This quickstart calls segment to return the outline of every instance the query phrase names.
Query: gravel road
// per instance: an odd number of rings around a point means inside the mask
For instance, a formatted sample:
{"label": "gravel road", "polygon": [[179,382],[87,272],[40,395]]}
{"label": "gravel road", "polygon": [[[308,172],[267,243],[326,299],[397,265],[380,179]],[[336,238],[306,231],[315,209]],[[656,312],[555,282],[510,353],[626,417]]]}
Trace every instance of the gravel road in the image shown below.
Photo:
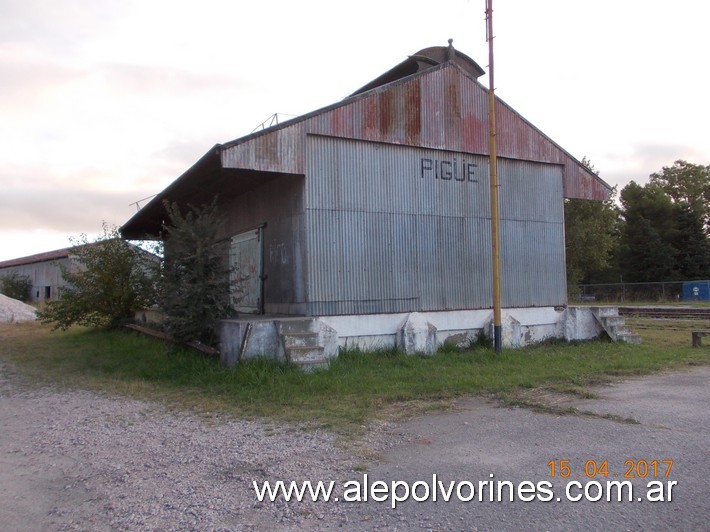
{"label": "gravel road", "polygon": [[[710,367],[631,380],[598,389],[600,400],[571,399],[571,404],[596,415],[562,416],[500,406],[481,398],[460,400],[453,411],[373,427],[361,443],[379,454],[380,460],[366,460],[350,447],[344,448],[327,432],[279,423],[204,416],[170,410],[158,404],[85,391],[62,390],[30,385],[0,362],[0,520],[4,530],[409,530],[679,530],[705,530],[710,518],[709,491],[710,412],[708,408]],[[372,481],[427,481],[436,473],[442,480],[488,480],[489,475],[514,482],[551,480],[548,461],[568,459],[578,475],[586,459],[609,460],[612,474],[621,472],[626,459],[674,459],[672,479],[678,483],[673,502],[503,502],[405,502],[392,511],[389,502],[343,503],[343,483],[369,476]],[[334,480],[340,502],[257,502],[251,481],[279,480]],[[618,419],[632,417],[638,424],[621,423]]]}
{"label": "gravel road", "polygon": [[198,530],[311,529],[347,522],[341,505],[318,503],[257,503],[251,480],[344,479],[352,475],[354,459],[334,444],[334,436],[325,432],[259,421],[238,421],[167,410],[160,405],[91,392],[28,387],[6,367],[0,366],[0,511],[3,530]]}

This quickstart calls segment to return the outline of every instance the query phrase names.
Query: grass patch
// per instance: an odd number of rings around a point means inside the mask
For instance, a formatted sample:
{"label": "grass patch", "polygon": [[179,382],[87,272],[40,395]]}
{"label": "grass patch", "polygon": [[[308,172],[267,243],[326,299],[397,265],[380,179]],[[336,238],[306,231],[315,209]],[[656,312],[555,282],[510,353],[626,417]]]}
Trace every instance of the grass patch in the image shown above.
{"label": "grass patch", "polygon": [[33,379],[66,386],[108,391],[138,398],[162,400],[168,404],[208,412],[225,412],[244,417],[260,416],[298,422],[307,422],[344,433],[350,432],[385,412],[417,413],[425,411],[432,405],[440,407],[455,397],[468,394],[494,394],[501,397],[519,390],[546,387],[551,390],[583,396],[585,386],[623,376],[639,375],[679,366],[710,363],[710,349],[690,347],[690,329],[661,332],[651,329],[641,329],[645,344],[638,346],[599,341],[579,344],[556,343],[516,350],[505,350],[501,356],[482,346],[465,351],[444,350],[434,357],[407,356],[392,350],[367,353],[356,351],[345,352],[326,370],[306,374],[288,365],[267,361],[253,361],[228,370],[217,362],[190,351],[178,351],[168,356],[162,341],[127,331],[95,331],[76,327],[66,332],[50,332],[49,327],[34,323],[0,325],[0,359]]}

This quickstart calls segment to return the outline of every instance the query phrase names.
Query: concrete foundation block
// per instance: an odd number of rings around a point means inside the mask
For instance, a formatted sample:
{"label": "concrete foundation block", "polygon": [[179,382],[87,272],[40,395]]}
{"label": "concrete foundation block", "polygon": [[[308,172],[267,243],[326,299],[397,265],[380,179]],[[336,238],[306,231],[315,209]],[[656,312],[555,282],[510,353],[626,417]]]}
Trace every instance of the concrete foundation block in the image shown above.
{"label": "concrete foundation block", "polygon": [[228,367],[232,367],[241,361],[259,357],[281,360],[285,360],[285,355],[283,347],[279,339],[276,323],[270,320],[258,321],[222,320],[220,329],[221,351],[220,359],[222,364]]}
{"label": "concrete foundation block", "polygon": [[319,320],[318,323],[318,345],[323,347],[323,357],[327,360],[335,359],[339,353],[339,338],[338,331]]}
{"label": "concrete foundation block", "polygon": [[524,346],[521,323],[518,320],[509,314],[506,314],[502,319],[502,343],[503,347],[518,348]]}
{"label": "concrete foundation block", "polygon": [[409,315],[398,331],[397,336],[397,348],[408,354],[423,354],[432,355],[436,353],[437,347],[437,328],[433,325],[421,314],[416,312]]}
{"label": "concrete foundation block", "polygon": [[595,338],[601,334],[603,330],[601,326],[595,317],[590,307],[568,307],[565,312],[564,321],[564,337],[566,341],[585,340]]}

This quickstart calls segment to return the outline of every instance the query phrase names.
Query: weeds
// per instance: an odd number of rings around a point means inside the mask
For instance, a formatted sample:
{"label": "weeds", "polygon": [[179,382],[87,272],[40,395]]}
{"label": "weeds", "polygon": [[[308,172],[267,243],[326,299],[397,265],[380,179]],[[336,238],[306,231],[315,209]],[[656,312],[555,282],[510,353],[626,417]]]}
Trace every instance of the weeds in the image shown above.
{"label": "weeds", "polygon": [[33,379],[54,384],[109,391],[134,397],[160,400],[169,404],[205,412],[218,411],[245,417],[260,416],[312,424],[341,432],[353,432],[377,415],[405,415],[426,410],[426,404],[443,405],[460,396],[470,394],[490,394],[513,397],[518,393],[539,389],[585,397],[585,387],[623,376],[646,374],[665,368],[710,363],[710,351],[691,347],[688,330],[660,332],[645,329],[644,344],[639,346],[598,341],[575,344],[557,343],[514,350],[504,350],[501,356],[477,342],[471,350],[444,348],[434,356],[407,356],[393,349],[365,352],[355,349],[344,350],[328,369],[307,374],[288,364],[267,360],[254,360],[230,369],[221,367],[217,361],[194,353],[180,350],[166,357],[162,341],[125,331],[95,331],[76,327],[66,332],[51,332],[47,326],[29,323],[0,326],[0,359]]}

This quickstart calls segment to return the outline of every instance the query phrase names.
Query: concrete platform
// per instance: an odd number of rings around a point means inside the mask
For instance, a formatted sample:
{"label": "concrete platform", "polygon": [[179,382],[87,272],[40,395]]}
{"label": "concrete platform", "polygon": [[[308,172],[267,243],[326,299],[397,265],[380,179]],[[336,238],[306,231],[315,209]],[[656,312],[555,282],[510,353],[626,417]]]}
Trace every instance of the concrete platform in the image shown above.
{"label": "concrete platform", "polygon": [[[444,342],[465,348],[481,336],[492,337],[492,309],[313,317],[297,316],[253,316],[221,321],[221,358],[223,365],[232,366],[243,360],[260,357],[292,362],[305,368],[323,367],[338,354],[340,348],[358,348],[367,350],[395,347],[407,353],[432,355]],[[510,348],[522,347],[553,339],[586,340],[607,334],[614,340],[625,341],[620,332],[624,326],[615,307],[543,307],[502,309],[503,346]]]}

